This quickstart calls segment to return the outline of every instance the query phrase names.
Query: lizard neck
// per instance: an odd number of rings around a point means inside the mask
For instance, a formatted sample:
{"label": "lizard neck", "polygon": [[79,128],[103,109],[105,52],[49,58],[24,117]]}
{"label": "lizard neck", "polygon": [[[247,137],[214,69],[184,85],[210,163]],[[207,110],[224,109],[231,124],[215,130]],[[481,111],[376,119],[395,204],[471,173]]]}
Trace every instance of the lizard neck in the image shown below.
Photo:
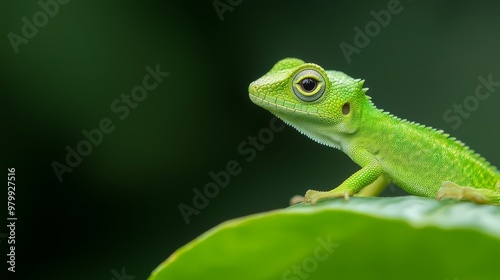
{"label": "lizard neck", "polygon": [[402,139],[405,139],[404,135],[412,131],[421,129],[421,125],[400,118],[378,108],[368,99],[363,108],[360,122],[357,131],[348,138],[345,142],[346,149],[342,149],[350,156],[349,151],[356,149],[364,149],[375,155],[379,153],[380,147],[384,146],[397,144],[396,142]]}

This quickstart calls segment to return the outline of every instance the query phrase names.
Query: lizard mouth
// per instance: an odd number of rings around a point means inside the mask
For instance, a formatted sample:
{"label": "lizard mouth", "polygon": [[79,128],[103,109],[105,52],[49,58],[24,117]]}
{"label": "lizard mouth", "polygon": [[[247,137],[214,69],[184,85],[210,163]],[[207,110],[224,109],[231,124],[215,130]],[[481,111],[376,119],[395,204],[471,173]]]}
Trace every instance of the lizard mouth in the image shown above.
{"label": "lizard mouth", "polygon": [[311,107],[307,107],[303,105],[289,102],[283,99],[264,95],[262,96],[257,96],[260,94],[254,91],[249,93],[249,96],[252,102],[260,106],[273,112],[277,111],[299,113],[312,116],[319,116],[317,108]]}

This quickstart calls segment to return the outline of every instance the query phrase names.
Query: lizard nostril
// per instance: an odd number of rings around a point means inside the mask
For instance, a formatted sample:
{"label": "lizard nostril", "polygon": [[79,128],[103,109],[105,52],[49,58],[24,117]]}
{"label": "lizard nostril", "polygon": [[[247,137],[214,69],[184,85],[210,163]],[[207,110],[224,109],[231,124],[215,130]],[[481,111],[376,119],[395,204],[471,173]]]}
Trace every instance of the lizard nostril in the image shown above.
{"label": "lizard nostril", "polygon": [[249,86],[248,90],[250,93],[254,93],[257,92],[258,88],[258,85],[257,85],[253,83],[252,82]]}

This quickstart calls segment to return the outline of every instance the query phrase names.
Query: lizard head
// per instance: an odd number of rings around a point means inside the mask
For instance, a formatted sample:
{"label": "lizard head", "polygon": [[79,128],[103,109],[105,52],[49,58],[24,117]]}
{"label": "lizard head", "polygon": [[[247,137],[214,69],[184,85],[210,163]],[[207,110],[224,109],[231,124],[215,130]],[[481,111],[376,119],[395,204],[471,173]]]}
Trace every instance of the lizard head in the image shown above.
{"label": "lizard head", "polygon": [[339,71],[326,71],[318,65],[293,58],[287,58],[277,62],[270,71],[260,78],[249,85],[249,98],[256,104],[266,109],[301,132],[307,135],[314,140],[326,145],[339,148],[343,137],[356,132],[361,123],[361,116],[362,108],[368,99],[365,93],[367,89],[363,89],[363,80],[354,79]]}

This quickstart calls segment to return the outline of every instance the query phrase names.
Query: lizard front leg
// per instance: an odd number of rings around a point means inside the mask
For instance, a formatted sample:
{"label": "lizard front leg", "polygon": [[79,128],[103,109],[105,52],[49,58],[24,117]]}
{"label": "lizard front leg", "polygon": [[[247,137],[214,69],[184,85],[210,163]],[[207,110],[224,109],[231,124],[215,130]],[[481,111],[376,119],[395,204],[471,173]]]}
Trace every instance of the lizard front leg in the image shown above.
{"label": "lizard front leg", "polygon": [[314,204],[318,201],[323,199],[343,197],[349,197],[359,192],[364,188],[375,182],[380,176],[384,177],[378,182],[387,185],[388,181],[383,173],[383,168],[376,158],[365,150],[357,152],[354,156],[356,162],[360,163],[364,167],[352,175],[336,188],[330,191],[325,192],[313,190],[308,190],[305,195],[304,202]]}

